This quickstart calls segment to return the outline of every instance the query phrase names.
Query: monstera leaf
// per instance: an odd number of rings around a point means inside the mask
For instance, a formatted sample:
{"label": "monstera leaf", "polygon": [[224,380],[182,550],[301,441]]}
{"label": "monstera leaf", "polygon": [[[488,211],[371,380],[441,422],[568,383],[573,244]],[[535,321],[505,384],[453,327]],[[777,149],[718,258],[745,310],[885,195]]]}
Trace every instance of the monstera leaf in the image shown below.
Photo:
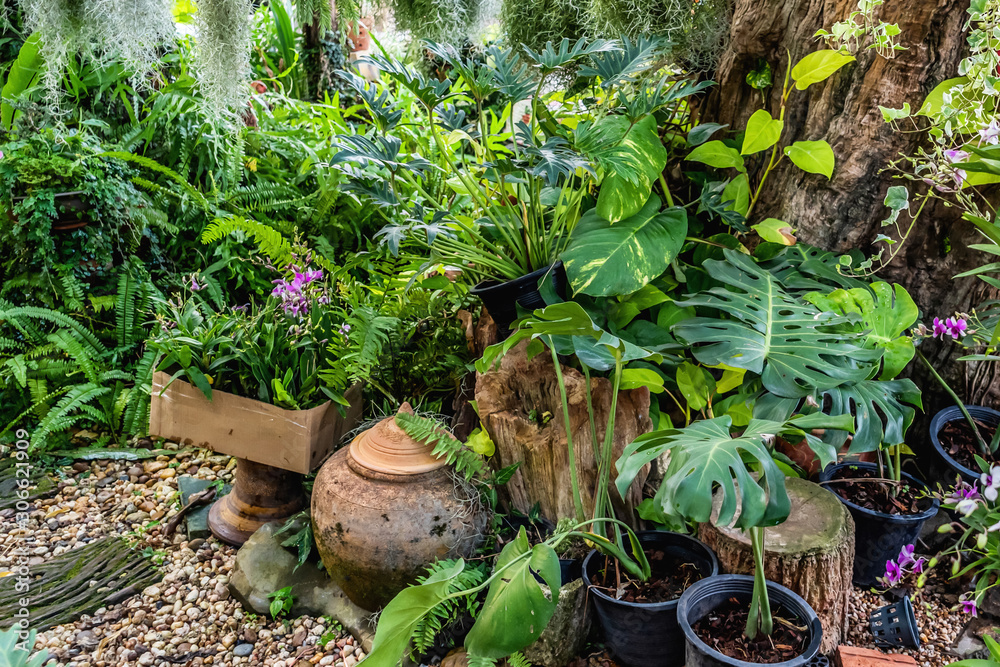
{"label": "monstera leaf", "polygon": [[642,435],[625,448],[616,465],[620,473],[616,483],[620,492],[626,492],[641,467],[666,452],[670,453],[670,461],[657,497],[667,515],[677,515],[699,523],[711,520],[713,494],[717,489],[721,496],[720,512],[716,520],[717,525],[732,525],[742,529],[779,524],[791,511],[783,475],[771,455],[769,444],[778,435],[791,435],[818,444],[818,439],[808,433],[809,429],[824,427],[851,429],[851,418],[833,418],[820,414],[798,417],[787,422],[752,419],[740,435],[732,435],[732,421],[728,415],[700,421],[680,430],[672,429]]}
{"label": "monstera leaf", "polygon": [[[905,434],[912,422],[915,414],[914,406],[921,407],[921,392],[910,379],[897,379],[889,381],[868,380],[844,385],[826,390],[822,394],[829,399],[829,408],[825,410],[830,414],[854,415],[855,433],[850,446],[850,453],[874,452],[882,445],[896,445],[904,442]],[[824,440],[838,448],[846,441],[846,432],[829,432],[824,435]]]}
{"label": "monstera leaf", "polygon": [[[556,608],[561,581],[559,559],[552,547],[543,543],[531,547],[522,526],[518,537],[506,546],[497,557],[495,571],[508,567],[501,575],[493,579],[479,615],[465,640],[465,645],[470,655],[495,659],[503,658],[535,642],[550,620]],[[544,581],[550,592],[548,596],[535,578],[536,574]]]}
{"label": "monstera leaf", "polygon": [[915,352],[912,339],[904,334],[916,321],[919,313],[916,305],[903,286],[877,282],[865,288],[841,289],[826,294],[818,293],[807,294],[803,298],[824,310],[835,312],[849,316],[855,314],[859,316],[865,333],[864,347],[868,349],[883,349],[883,367],[880,379],[889,380],[897,376],[911,360]]}
{"label": "monstera leaf", "polygon": [[673,331],[678,338],[693,346],[693,355],[706,366],[722,364],[760,374],[764,388],[780,397],[803,397],[819,389],[827,389],[867,379],[876,372],[882,349],[866,350],[859,345],[862,335],[850,333],[851,321],[846,316],[825,312],[787,293],[774,275],[764,270],[746,255],[728,249],[724,251],[726,261],[708,260],[702,265],[711,277],[724,285],[690,297],[677,305],[710,308],[726,315],[732,319],[698,317],[684,321],[674,327]]}
{"label": "monstera leaf", "polygon": [[614,223],[602,218],[594,208],[583,215],[575,228],[569,244],[561,256],[570,282],[576,292],[596,296],[625,296],[640,290],[652,280],[663,273],[677,256],[683,244],[688,228],[686,211],[678,206],[660,212],[660,198],[653,194],[639,212],[628,218]]}

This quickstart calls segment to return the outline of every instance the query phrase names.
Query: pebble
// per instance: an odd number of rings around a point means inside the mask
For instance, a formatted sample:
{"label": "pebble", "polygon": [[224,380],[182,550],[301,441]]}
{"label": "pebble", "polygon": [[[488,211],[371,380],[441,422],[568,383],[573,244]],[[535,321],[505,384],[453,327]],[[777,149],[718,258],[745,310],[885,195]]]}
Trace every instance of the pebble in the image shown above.
{"label": "pebble", "polygon": [[[195,454],[172,466],[177,459],[165,456],[143,462],[95,462],[61,469],[68,479],[55,481],[57,490],[52,497],[39,500],[29,514],[30,539],[26,544],[10,512],[0,512],[0,571],[4,564],[2,555],[23,548],[37,566],[54,556],[110,534],[131,535],[140,551],[148,547],[161,559],[162,579],[143,589],[141,593],[70,624],[54,627],[36,635],[36,648],[48,650],[55,664],[77,667],[167,666],[171,664],[220,667],[333,665],[337,657],[317,646],[328,622],[308,617],[294,619],[286,635],[282,623],[257,615],[248,615],[231,595],[228,586],[236,550],[211,538],[186,541],[182,524],[171,538],[161,536],[162,525],[149,523],[150,519],[167,519],[177,511],[177,476],[194,467],[196,476],[206,480],[231,479],[230,457]],[[185,657],[202,649],[209,655]],[[335,641],[348,639],[342,632]]]}

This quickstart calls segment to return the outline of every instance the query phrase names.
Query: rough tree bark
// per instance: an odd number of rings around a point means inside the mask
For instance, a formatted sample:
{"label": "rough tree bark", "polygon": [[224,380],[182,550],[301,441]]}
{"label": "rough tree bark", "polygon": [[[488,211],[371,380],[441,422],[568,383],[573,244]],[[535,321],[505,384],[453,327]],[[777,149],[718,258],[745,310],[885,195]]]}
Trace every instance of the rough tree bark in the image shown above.
{"label": "rough tree bark", "polygon": [[[902,153],[911,153],[924,139],[921,133],[894,132],[882,119],[878,106],[919,108],[925,96],[939,81],[956,76],[958,65],[965,52],[965,24],[969,0],[890,0],[881,9],[880,19],[901,26],[900,41],[907,49],[889,61],[868,50],[826,81],[803,91],[793,91],[787,103],[782,146],[797,140],[827,140],[833,148],[838,162],[832,180],[800,171],[786,160],[768,177],[753,218],[777,217],[797,229],[798,240],[841,253],[858,247],[869,255],[886,213],[883,201],[893,174],[879,172]],[[719,83],[700,108],[700,121],[726,123],[733,129],[743,129],[750,115],[761,106],[761,93],[747,85],[745,77],[763,59],[771,65],[775,84],[767,93],[767,107],[776,117],[790,52],[792,64],[808,53],[824,47],[812,37],[815,32],[847,17],[856,7],[856,0],[736,0],[729,41],[713,77]],[[981,254],[966,247],[977,238],[970,224],[963,222],[954,208],[929,203],[899,256],[876,278],[905,285],[927,318],[976,306],[987,294],[982,283],[972,278],[953,280],[953,276],[984,261]],[[994,380],[994,368],[973,369],[967,378],[956,377],[955,389],[974,400],[981,400]],[[931,360],[945,372],[955,354],[955,346],[930,346]],[[934,383],[916,363],[911,370],[926,394],[934,391]],[[932,394],[924,399],[928,415],[948,402]],[[966,364],[953,364],[952,373],[965,372]]]}
{"label": "rough tree bark", "polygon": [[[475,396],[482,423],[496,445],[495,463],[501,467],[520,462],[520,467],[503,489],[512,506],[526,515],[537,501],[542,515],[554,521],[574,515],[567,442],[559,387],[551,357],[544,353],[527,360],[526,342],[521,342],[504,357],[498,369],[477,376]],[[598,479],[597,462],[586,402],[587,382],[582,372],[563,366],[562,371],[568,399],[579,484],[586,516],[592,516]],[[652,428],[649,412],[650,393],[647,387],[620,391],[617,403],[612,460],[617,460],[627,444]],[[599,447],[603,440],[612,397],[612,384],[607,378],[591,378],[590,385]],[[623,503],[612,483],[612,499],[618,518],[634,524],[634,509],[641,500],[641,491],[648,468],[637,476]],[[612,471],[612,482],[618,474]]]}

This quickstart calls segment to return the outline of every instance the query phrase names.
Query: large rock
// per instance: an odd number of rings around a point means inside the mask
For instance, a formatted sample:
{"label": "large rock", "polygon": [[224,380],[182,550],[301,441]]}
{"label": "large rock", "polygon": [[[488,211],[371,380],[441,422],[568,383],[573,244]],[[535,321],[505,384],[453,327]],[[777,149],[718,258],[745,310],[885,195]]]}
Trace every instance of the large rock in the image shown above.
{"label": "large rock", "polygon": [[531,663],[548,667],[564,667],[584,649],[592,621],[587,603],[587,589],[583,579],[579,578],[561,587],[557,607],[549,623],[536,642],[522,652]]}
{"label": "large rock", "polygon": [[369,621],[371,614],[352,603],[336,584],[330,580],[324,571],[309,562],[297,568],[297,559],[282,546],[274,534],[280,527],[276,522],[259,528],[238,551],[229,586],[232,595],[245,606],[261,614],[269,614],[269,595],[281,589],[291,586],[294,603],[291,613],[295,615],[329,616],[335,619],[357,639],[366,653],[371,650],[374,628]]}

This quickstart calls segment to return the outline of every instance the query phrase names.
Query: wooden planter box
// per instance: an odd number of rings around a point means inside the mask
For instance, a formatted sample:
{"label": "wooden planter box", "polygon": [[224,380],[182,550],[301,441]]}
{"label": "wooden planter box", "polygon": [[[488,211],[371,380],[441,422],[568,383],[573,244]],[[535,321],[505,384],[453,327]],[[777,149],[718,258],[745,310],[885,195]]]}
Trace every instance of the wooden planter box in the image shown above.
{"label": "wooden planter box", "polygon": [[362,392],[357,384],[345,394],[351,405],[345,417],[341,417],[337,407],[331,402],[306,410],[287,410],[255,400],[220,391],[213,391],[210,402],[197,387],[178,379],[169,384],[171,374],[155,372],[152,379],[149,434],[191,446],[203,447],[216,452],[291,471],[306,474],[316,468],[336,446],[346,433],[356,425],[362,413]]}

